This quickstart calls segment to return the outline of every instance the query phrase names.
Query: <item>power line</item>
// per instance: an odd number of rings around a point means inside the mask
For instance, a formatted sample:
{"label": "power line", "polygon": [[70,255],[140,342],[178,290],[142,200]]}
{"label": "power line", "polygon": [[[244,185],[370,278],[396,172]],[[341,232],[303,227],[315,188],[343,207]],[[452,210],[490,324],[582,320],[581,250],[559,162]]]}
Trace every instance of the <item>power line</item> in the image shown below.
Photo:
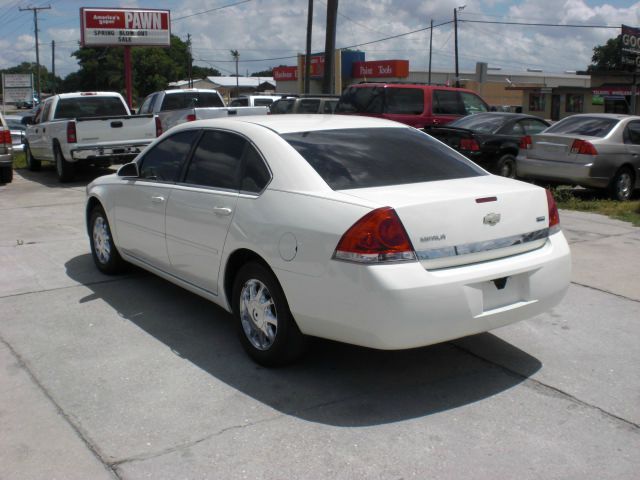
{"label": "power line", "polygon": [[508,25],[531,26],[556,27],[579,28],[592,28],[615,29],[620,29],[620,26],[598,25],[565,24],[538,23],[518,22],[493,21],[481,20],[464,20],[458,19],[458,22],[474,23],[491,24]]}
{"label": "power line", "polygon": [[180,17],[170,19],[172,23],[177,21],[196,16],[204,14],[223,9],[231,7],[250,2],[251,0],[242,0],[242,1],[231,4],[226,5],[219,7],[213,8],[205,11],[197,12],[193,14],[187,15]]}

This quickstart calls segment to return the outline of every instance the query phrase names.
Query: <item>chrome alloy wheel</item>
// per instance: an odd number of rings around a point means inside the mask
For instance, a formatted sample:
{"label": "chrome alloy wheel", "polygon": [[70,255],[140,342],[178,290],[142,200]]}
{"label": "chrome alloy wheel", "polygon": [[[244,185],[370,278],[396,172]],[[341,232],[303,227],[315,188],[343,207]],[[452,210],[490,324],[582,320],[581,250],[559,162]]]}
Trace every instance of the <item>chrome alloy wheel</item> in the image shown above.
{"label": "chrome alloy wheel", "polygon": [[101,264],[107,264],[111,257],[111,239],[106,221],[103,216],[98,216],[95,220],[92,233],[93,237],[95,253],[98,260]]}
{"label": "chrome alloy wheel", "polygon": [[273,344],[276,338],[278,326],[278,321],[276,307],[272,296],[265,284],[256,279],[250,279],[243,285],[240,297],[240,318],[244,332],[247,338],[256,349],[264,351],[269,349]]}

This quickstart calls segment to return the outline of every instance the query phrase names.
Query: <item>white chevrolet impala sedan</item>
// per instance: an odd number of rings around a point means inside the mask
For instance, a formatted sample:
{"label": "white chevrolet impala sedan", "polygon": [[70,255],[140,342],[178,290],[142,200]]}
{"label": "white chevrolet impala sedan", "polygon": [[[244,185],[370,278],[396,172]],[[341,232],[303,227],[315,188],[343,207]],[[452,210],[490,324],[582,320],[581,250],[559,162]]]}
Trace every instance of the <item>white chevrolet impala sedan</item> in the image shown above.
{"label": "white chevrolet impala sedan", "polygon": [[116,174],[98,178],[87,187],[86,219],[95,266],[106,274],[118,273],[130,262],[210,300],[234,314],[241,342],[253,360],[268,366],[292,361],[303,352],[308,335],[380,349],[404,349],[423,346],[493,329],[544,312],[559,302],[570,284],[570,251],[560,228],[557,207],[548,190],[488,173],[445,145],[418,130],[394,122],[363,117],[283,115],[210,120],[186,123],[165,133]]}

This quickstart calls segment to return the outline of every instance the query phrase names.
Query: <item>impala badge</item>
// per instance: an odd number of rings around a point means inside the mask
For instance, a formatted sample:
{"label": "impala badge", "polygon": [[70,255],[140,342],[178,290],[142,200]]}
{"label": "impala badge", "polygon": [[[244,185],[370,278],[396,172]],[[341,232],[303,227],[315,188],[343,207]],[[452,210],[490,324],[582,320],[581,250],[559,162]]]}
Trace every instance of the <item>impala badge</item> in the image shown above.
{"label": "impala badge", "polygon": [[483,223],[486,225],[495,226],[496,224],[500,222],[501,216],[500,214],[494,213],[488,213],[483,219]]}

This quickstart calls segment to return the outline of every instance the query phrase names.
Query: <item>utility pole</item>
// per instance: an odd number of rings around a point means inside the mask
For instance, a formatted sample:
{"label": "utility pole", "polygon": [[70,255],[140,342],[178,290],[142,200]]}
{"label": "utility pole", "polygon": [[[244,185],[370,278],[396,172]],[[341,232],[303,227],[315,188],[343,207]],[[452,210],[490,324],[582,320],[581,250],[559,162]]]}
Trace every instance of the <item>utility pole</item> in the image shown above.
{"label": "utility pole", "polygon": [[454,32],[455,54],[455,85],[458,89],[460,86],[459,75],[458,52],[458,44],[457,11],[459,10],[461,11],[467,6],[465,5],[454,8]]}
{"label": "utility pole", "polygon": [[429,55],[428,76],[428,84],[431,85],[431,76],[432,56],[432,47],[433,27],[433,21],[431,18],[430,27],[430,36],[429,51]]}
{"label": "utility pole", "polygon": [[325,60],[322,93],[328,94],[332,93],[333,87],[332,83],[334,66],[335,48],[336,26],[337,20],[338,0],[327,0],[327,20],[325,44],[325,52],[324,56]]}
{"label": "utility pole", "polygon": [[52,53],[51,57],[52,67],[51,71],[52,75],[52,93],[55,94],[56,92],[55,68],[55,42],[56,41],[52,40],[51,45],[52,49]]}
{"label": "utility pole", "polygon": [[308,17],[307,26],[306,49],[305,63],[304,82],[304,93],[306,94],[310,93],[311,50],[312,36],[313,5],[313,0],[308,0]]}
{"label": "utility pole", "polygon": [[189,88],[193,88],[192,69],[192,56],[191,35],[187,34],[188,56],[188,84]]}
{"label": "utility pole", "polygon": [[236,73],[236,97],[240,96],[239,95],[239,76],[238,71],[239,51],[237,50],[230,50],[231,54],[235,61]]}
{"label": "utility pole", "polygon": [[39,51],[38,36],[38,21],[37,17],[38,11],[43,10],[51,9],[50,4],[45,7],[27,7],[25,8],[19,7],[19,11],[26,11],[30,10],[33,11],[34,21],[35,36],[36,58],[37,71],[36,80],[36,86],[38,94],[38,100],[40,100],[42,91],[41,92],[40,73]]}

